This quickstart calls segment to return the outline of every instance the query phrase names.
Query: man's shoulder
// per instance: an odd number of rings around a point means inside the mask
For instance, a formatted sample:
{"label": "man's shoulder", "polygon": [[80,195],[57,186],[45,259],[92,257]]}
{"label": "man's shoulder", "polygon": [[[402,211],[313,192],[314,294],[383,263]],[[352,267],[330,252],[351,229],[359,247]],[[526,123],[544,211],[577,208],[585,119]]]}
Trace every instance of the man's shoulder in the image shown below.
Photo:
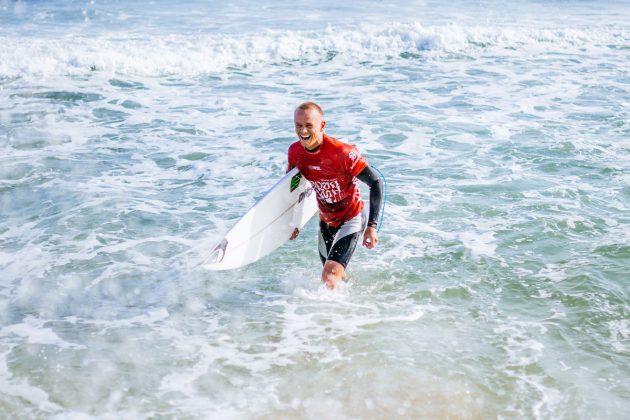
{"label": "man's shoulder", "polygon": [[343,145],[344,143],[336,138],[328,135],[324,133],[323,136],[324,141],[328,143],[330,145],[337,148]]}
{"label": "man's shoulder", "polygon": [[350,154],[350,153],[357,148],[353,145],[337,139],[337,138],[326,136],[328,142],[332,149],[339,153],[346,155]]}
{"label": "man's shoulder", "polygon": [[343,152],[345,150],[345,146],[348,144],[336,138],[329,136],[325,135],[324,139],[327,144],[327,149],[332,152],[337,153]]}
{"label": "man's shoulder", "polygon": [[330,154],[336,157],[337,161],[342,162],[349,172],[353,174],[353,176],[357,176],[360,171],[367,165],[367,161],[365,159],[360,153],[358,149],[355,145],[338,140],[334,138],[328,137],[329,141],[333,147],[329,148],[335,151]]}

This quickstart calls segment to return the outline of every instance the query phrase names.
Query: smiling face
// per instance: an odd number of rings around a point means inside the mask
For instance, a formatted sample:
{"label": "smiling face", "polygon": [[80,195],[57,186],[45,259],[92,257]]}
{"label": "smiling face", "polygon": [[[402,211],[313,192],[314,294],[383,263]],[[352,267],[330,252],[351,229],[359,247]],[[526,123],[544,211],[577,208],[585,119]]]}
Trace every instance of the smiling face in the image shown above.
{"label": "smiling face", "polygon": [[326,124],[321,113],[317,109],[311,108],[303,109],[297,108],[294,113],[294,119],[295,129],[298,139],[303,147],[308,150],[314,149],[322,143],[323,139],[323,130]]}

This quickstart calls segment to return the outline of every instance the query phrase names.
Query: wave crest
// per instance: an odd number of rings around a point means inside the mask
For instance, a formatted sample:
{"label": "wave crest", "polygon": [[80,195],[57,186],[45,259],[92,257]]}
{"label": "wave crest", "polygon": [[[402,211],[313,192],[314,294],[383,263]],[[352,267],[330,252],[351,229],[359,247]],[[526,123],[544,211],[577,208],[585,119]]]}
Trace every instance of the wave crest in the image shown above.
{"label": "wave crest", "polygon": [[94,70],[143,76],[180,75],[192,76],[220,72],[229,68],[278,64],[310,64],[333,60],[383,60],[414,57],[421,55],[438,59],[445,54],[457,53],[475,56],[494,49],[505,51],[514,50],[560,51],[595,48],[630,49],[630,34],[623,30],[607,29],[539,29],[480,27],[464,27],[453,24],[441,26],[425,27],[418,23],[406,24],[391,24],[379,27],[365,25],[355,28],[338,29],[329,27],[321,31],[278,31],[231,36],[215,34],[189,35],[142,36],[118,33],[104,34],[95,37],[67,36],[59,40],[52,40],[41,37],[0,37],[0,77],[13,77],[71,75],[84,74]]}

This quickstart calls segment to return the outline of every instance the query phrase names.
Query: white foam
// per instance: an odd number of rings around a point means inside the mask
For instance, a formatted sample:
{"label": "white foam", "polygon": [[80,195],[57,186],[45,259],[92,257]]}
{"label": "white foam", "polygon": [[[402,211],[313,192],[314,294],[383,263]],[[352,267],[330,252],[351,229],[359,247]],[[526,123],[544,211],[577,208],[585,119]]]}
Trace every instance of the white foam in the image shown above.
{"label": "white foam", "polygon": [[493,232],[481,232],[469,231],[467,232],[462,232],[458,234],[458,238],[470,253],[473,258],[477,258],[481,256],[488,256],[490,257],[495,256],[496,246],[496,240]]}
{"label": "white foam", "polygon": [[82,349],[86,348],[85,346],[68,342],[60,338],[52,329],[43,326],[46,321],[30,317],[26,317],[24,322],[3,327],[0,331],[0,336],[5,337],[14,335],[24,339],[26,343],[32,344],[49,345],[53,345],[63,349]]}
{"label": "white foam", "polygon": [[535,276],[541,279],[547,279],[553,282],[558,282],[563,281],[566,277],[566,269],[558,264],[548,264],[539,270]]}
{"label": "white foam", "polygon": [[182,35],[178,34],[130,37],[120,33],[106,33],[91,37],[68,35],[58,40],[36,37],[0,37],[0,77],[37,77],[57,75],[83,75],[95,70],[119,74],[152,76],[172,74],[193,76],[221,71],[231,66],[250,66],[306,60],[310,62],[326,60],[329,54],[335,54],[343,60],[385,60],[403,53],[442,53],[483,51],[495,48],[503,54],[509,54],[510,50],[531,49],[537,51],[548,51],[607,48],[607,45],[626,45],[630,37],[625,31],[613,29],[540,29],[488,27],[465,27],[455,24],[440,26],[424,26],[419,23],[384,23],[378,26],[365,24],[355,27],[335,28],[329,27],[322,31],[269,31],[232,36],[224,35]]}

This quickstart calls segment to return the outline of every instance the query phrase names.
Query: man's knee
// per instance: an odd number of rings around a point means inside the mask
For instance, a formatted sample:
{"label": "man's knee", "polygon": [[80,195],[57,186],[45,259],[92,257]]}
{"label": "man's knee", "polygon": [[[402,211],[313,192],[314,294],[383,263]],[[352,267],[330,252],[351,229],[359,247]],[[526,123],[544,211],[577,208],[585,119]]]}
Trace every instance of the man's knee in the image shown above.
{"label": "man's knee", "polygon": [[345,273],[345,269],[341,263],[331,260],[327,260],[324,265],[322,273],[322,281],[327,283],[332,282],[336,282],[343,279]]}

